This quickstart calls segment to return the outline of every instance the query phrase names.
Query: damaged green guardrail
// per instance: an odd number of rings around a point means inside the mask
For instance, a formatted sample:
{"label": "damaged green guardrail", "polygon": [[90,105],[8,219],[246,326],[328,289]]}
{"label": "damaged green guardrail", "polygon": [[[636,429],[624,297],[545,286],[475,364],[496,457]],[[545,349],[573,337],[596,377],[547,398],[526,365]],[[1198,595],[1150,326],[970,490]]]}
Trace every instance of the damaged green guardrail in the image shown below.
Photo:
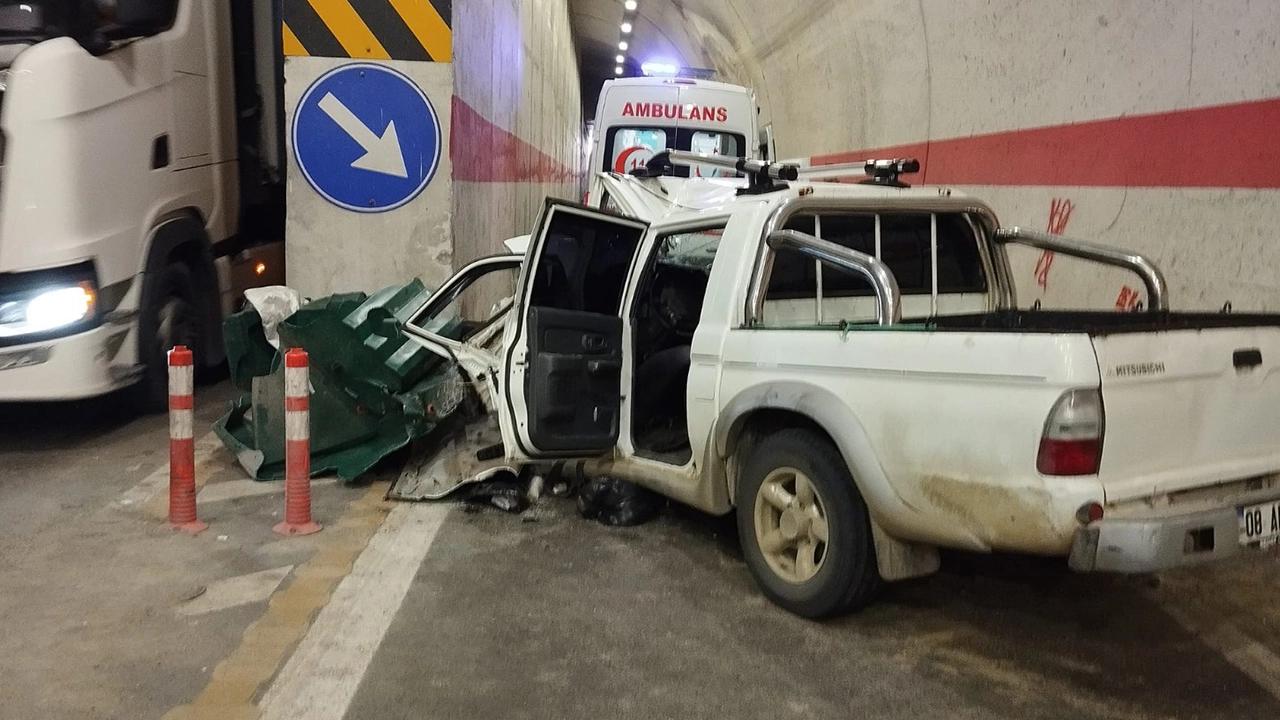
{"label": "damaged green guardrail", "polygon": [[[370,296],[360,293],[335,295],[305,304],[279,325],[281,348],[304,347],[310,357],[311,474],[334,472],[345,481],[361,476],[389,454],[426,435],[459,406],[466,396],[466,387],[456,365],[407,338],[400,328],[431,293],[416,279],[405,285],[386,288]],[[283,354],[267,343],[257,312],[250,308],[227,319],[223,328],[232,379],[244,393],[215,425],[215,431],[248,473],[257,480],[279,479],[284,473]]]}

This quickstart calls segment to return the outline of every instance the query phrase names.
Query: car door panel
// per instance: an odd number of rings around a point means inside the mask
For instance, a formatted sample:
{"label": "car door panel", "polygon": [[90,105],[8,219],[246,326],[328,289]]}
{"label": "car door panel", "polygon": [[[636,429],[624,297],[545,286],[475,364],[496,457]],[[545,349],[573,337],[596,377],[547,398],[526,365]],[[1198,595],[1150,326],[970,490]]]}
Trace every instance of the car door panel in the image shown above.
{"label": "car door panel", "polygon": [[620,317],[553,308],[532,307],[529,314],[530,371],[525,378],[530,438],[537,448],[547,452],[561,452],[586,448],[609,448],[616,443],[619,430],[619,400],[621,392],[622,345],[622,322]]}
{"label": "car door panel", "polygon": [[516,459],[593,457],[614,449],[620,433],[623,360],[623,329],[621,298],[648,223],[558,201],[549,201],[533,234],[521,280],[519,306],[508,328],[500,381],[503,387],[502,431],[509,453]]}

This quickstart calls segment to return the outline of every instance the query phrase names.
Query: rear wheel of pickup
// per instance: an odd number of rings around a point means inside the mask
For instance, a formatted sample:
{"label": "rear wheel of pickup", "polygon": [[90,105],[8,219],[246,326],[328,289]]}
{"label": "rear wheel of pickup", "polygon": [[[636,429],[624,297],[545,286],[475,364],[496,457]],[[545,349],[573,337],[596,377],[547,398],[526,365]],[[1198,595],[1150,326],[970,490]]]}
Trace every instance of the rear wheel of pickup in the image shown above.
{"label": "rear wheel of pickup", "polygon": [[737,526],[747,565],[766,596],[789,611],[805,617],[818,618],[854,610],[868,603],[880,587],[868,512],[841,455],[829,440],[809,430],[788,428],[764,437],[749,453],[737,489]]}

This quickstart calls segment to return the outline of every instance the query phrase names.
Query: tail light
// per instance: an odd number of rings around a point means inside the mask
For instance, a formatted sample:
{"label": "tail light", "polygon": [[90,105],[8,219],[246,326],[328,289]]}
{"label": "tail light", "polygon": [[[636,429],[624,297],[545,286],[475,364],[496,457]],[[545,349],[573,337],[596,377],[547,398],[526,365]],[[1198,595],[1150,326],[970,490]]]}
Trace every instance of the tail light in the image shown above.
{"label": "tail light", "polygon": [[1103,443],[1104,427],[1104,414],[1100,391],[1096,389],[1077,389],[1066,392],[1055,404],[1046,421],[1040,443],[1037,460],[1037,469],[1041,474],[1055,476],[1095,475],[1099,469]]}

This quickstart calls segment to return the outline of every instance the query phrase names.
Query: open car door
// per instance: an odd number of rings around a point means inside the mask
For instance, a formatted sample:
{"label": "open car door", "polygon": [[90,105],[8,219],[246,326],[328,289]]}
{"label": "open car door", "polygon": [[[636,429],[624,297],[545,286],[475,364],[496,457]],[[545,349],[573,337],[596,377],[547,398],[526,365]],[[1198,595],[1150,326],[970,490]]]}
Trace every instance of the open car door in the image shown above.
{"label": "open car door", "polygon": [[623,330],[621,302],[635,258],[648,224],[569,203],[548,201],[531,240],[520,279],[514,318],[507,324],[499,383],[503,400],[499,412],[503,440],[508,456],[514,460],[594,456],[611,451],[618,439],[622,390]]}
{"label": "open car door", "polygon": [[389,497],[406,500],[425,500],[442,498],[466,483],[483,480],[503,472],[517,471],[503,456],[501,436],[497,416],[496,368],[500,365],[503,327],[514,303],[524,255],[512,254],[482,258],[469,264],[440,286],[404,323],[403,330],[411,339],[449,362],[437,372],[443,385],[456,391],[441,394],[437,402],[425,409],[440,426],[428,438],[416,443],[411,459],[388,491]]}

